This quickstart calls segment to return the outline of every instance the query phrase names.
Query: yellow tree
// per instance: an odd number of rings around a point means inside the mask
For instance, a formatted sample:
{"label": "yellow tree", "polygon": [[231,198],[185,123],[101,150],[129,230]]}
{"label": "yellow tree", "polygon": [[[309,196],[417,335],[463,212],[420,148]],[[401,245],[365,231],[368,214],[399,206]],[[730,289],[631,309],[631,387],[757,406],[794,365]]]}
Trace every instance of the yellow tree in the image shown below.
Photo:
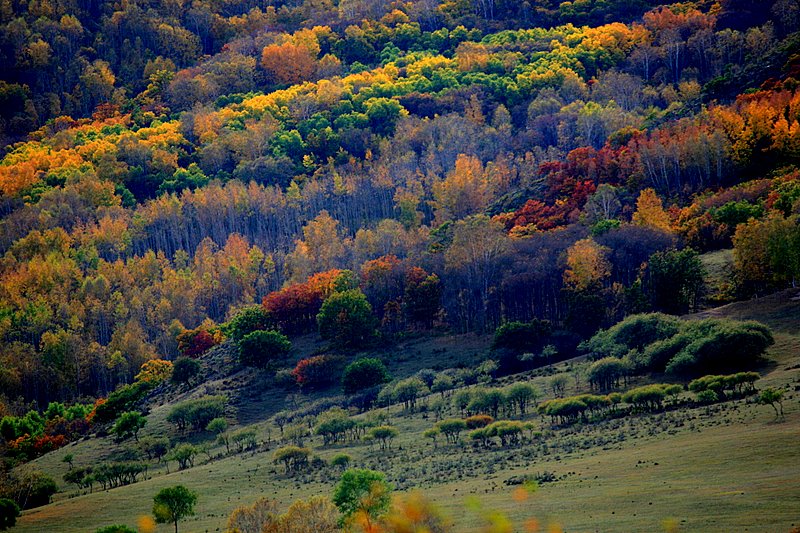
{"label": "yellow tree", "polygon": [[434,200],[433,204],[436,210],[436,218],[438,223],[443,223],[449,220],[457,220],[484,210],[491,198],[492,190],[481,162],[477,157],[461,154],[457,158],[453,169],[442,182],[435,184],[433,188]]}
{"label": "yellow tree", "polygon": [[669,215],[663,207],[662,201],[653,188],[647,188],[642,191],[637,200],[637,209],[633,216],[632,220],[634,224],[654,227],[668,232],[672,231],[670,218]]}
{"label": "yellow tree", "polygon": [[610,276],[610,265],[606,257],[609,249],[598,244],[590,238],[577,241],[567,252],[567,268],[564,272],[563,277],[565,285],[570,289],[577,291],[583,291],[594,288],[598,288],[606,278]]}

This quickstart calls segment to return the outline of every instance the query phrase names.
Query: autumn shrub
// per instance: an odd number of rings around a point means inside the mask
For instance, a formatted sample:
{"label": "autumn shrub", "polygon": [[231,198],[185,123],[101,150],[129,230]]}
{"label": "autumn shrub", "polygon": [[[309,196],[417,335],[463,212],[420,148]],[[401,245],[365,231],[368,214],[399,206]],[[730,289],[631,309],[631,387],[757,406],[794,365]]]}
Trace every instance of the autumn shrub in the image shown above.
{"label": "autumn shrub", "polygon": [[222,334],[219,330],[210,331],[202,326],[191,330],[187,330],[177,335],[178,349],[183,356],[190,357],[196,357],[204,353],[214,346],[221,343],[224,338]]}
{"label": "autumn shrub", "polygon": [[337,371],[340,366],[341,359],[328,355],[319,355],[303,359],[299,361],[292,372],[292,375],[297,385],[304,388],[317,388],[329,385],[337,381],[338,375]]}

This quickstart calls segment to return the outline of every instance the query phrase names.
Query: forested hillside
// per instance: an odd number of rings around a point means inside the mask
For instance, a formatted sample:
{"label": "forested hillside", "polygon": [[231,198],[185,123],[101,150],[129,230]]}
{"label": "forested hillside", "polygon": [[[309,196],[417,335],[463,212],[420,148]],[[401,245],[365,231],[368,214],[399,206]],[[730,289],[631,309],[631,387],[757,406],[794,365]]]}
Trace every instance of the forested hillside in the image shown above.
{"label": "forested hillside", "polygon": [[[360,352],[386,353],[409,338],[449,335],[495,335],[490,358],[476,373],[492,379],[585,354],[626,366],[599,388],[621,385],[620,376],[652,372],[690,378],[713,372],[744,370],[774,342],[770,332],[750,323],[703,322],[696,327],[658,321],[658,348],[608,340],[626,317],[678,315],[795,287],[800,273],[800,8],[796,1],[697,0],[671,4],[646,0],[505,1],[481,0],[167,1],[0,0],[0,321],[0,427],[11,467],[105,427],[136,406],[168,377],[188,387],[222,371],[201,357],[218,344],[243,366],[264,368],[278,380],[311,391],[338,383],[344,360]],[[291,369],[275,363],[298,343],[320,343]],[[715,350],[739,350],[742,360],[719,362]]]}

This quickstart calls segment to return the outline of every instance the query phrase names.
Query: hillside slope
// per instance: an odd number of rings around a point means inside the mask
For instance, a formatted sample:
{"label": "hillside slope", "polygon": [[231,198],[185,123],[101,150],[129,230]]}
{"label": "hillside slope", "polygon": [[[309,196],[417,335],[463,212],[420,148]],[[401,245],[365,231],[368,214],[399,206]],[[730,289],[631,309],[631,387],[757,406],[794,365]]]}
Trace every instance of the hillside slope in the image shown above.
{"label": "hillside slope", "polygon": [[[796,290],[706,311],[702,316],[760,320],[774,328],[776,340],[757,386],[787,387],[784,421],[777,422],[771,409],[746,399],[699,407],[691,406],[577,426],[551,428],[547,420],[528,417],[539,426],[543,436],[517,447],[495,447],[481,451],[466,443],[435,447],[420,434],[433,423],[433,413],[424,411],[406,415],[398,405],[381,412],[401,431],[389,452],[359,442],[324,447],[316,437],[313,441],[314,453],[327,460],[343,451],[353,456],[353,464],[382,470],[400,490],[420,489],[441,505],[459,531],[478,531],[483,519],[477,513],[464,513],[465,498],[474,494],[486,508],[503,509],[518,522],[533,515],[542,523],[559,523],[566,531],[653,531],[666,522],[678,524],[680,531],[787,531],[797,523],[795,502],[800,498],[800,466],[796,460],[796,429],[800,423],[797,391],[800,386],[800,301]],[[184,524],[185,531],[214,531],[224,527],[229,512],[262,496],[276,499],[284,507],[296,499],[331,492],[339,470],[328,466],[289,478],[271,460],[281,433],[265,421],[250,425],[264,442],[260,449],[207,462],[203,457],[194,468],[168,474],[161,468],[150,470],[150,479],[126,487],[80,495],[69,489],[53,504],[23,514],[16,532],[85,531],[111,523],[133,523],[136,516],[149,514],[153,495],[161,487],[182,483],[199,492],[198,515]],[[60,460],[65,450],[75,455],[76,465],[96,462],[115,446],[107,439],[90,439],[38,459],[35,466],[54,474],[67,470]],[[552,482],[543,482],[524,504],[514,498],[514,487],[503,483],[511,477],[552,473]],[[548,377],[580,364],[570,361],[523,376],[512,376],[504,381],[527,379],[546,392]],[[169,404],[152,408],[148,431],[173,431],[161,422]],[[458,355],[463,340],[454,337],[445,348]],[[400,366],[397,372],[410,372],[417,368]],[[282,407],[273,405],[265,413]]]}

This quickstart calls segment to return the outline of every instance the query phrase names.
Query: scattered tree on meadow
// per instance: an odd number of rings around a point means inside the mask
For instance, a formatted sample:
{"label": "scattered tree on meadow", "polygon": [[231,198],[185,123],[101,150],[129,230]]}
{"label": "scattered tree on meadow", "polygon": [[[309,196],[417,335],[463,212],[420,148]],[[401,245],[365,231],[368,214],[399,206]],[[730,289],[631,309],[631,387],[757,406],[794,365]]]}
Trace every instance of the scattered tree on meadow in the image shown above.
{"label": "scattered tree on meadow", "polygon": [[783,410],[783,392],[772,388],[767,388],[762,390],[758,402],[764,405],[770,405],[775,410],[776,418],[783,418],[784,415]]}
{"label": "scattered tree on meadow", "polygon": [[373,520],[386,512],[390,505],[392,486],[387,483],[383,474],[375,471],[364,469],[349,469],[343,473],[334,490],[332,500],[342,514],[346,523],[357,514],[368,520]]}
{"label": "scattered tree on meadow", "polygon": [[178,533],[178,523],[186,517],[194,515],[194,506],[197,500],[197,494],[182,485],[178,485],[173,487],[165,488],[158,492],[154,498],[153,514],[157,523],[174,523],[175,533]]}
{"label": "scattered tree on meadow", "polygon": [[134,411],[130,411],[121,414],[114,425],[112,430],[119,440],[124,440],[133,436],[138,443],[138,432],[146,425],[147,420],[141,413]]}

